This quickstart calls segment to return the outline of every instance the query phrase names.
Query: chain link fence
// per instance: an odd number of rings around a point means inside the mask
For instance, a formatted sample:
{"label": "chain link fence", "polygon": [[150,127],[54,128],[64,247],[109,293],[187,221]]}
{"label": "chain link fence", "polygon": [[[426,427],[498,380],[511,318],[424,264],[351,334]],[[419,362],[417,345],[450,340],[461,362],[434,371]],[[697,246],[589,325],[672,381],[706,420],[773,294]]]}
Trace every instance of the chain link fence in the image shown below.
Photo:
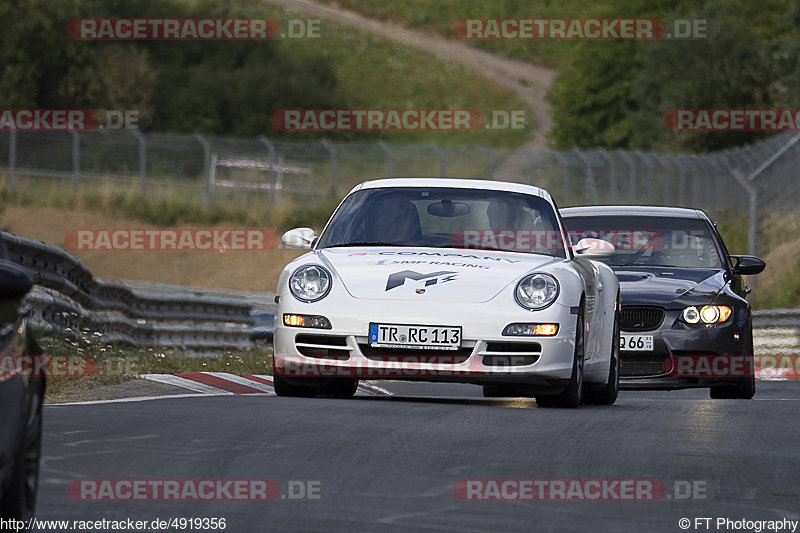
{"label": "chain link fence", "polygon": [[[780,230],[797,234],[800,224],[797,208],[800,203],[800,182],[795,175],[800,165],[800,132],[785,132],[755,144],[711,154],[674,154],[601,149],[560,151],[495,150],[477,146],[472,148],[401,144],[278,140],[265,137],[239,138],[184,134],[142,133],[137,130],[83,132],[0,132],[0,172],[6,172],[6,189],[13,191],[49,186],[60,188],[60,195],[75,195],[98,186],[133,189],[143,196],[163,194],[167,188],[198,197],[209,205],[227,196],[240,195],[243,206],[256,201],[277,202],[283,195],[302,196],[344,195],[353,185],[368,179],[405,176],[430,177],[489,178],[539,185],[549,190],[561,206],[592,204],[633,204],[668,205],[701,208],[712,214],[724,213],[747,220],[749,253],[764,253],[765,243]],[[252,168],[211,167],[216,158],[256,160],[260,166]],[[303,169],[294,173],[283,172],[287,167]]]}

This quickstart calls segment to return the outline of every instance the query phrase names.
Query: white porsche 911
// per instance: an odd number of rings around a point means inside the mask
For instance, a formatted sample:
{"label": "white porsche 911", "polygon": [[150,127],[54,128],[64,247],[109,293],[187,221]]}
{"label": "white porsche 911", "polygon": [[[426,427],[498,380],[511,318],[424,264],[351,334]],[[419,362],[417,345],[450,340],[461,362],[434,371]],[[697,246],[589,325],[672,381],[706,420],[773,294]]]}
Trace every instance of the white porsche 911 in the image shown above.
{"label": "white porsche 911", "polygon": [[556,207],[548,192],[534,186],[483,180],[407,178],[370,181],[358,185],[345,197],[319,236],[310,228],[291,229],[281,238],[287,246],[312,250],[288,264],[280,274],[276,295],[278,304],[274,337],[274,382],[277,395],[350,397],[355,393],[359,379],[389,379],[462,382],[482,385],[486,396],[535,396],[538,405],[575,407],[582,403],[613,404],[617,398],[619,374],[618,281],[611,268],[596,260],[614,253],[611,243],[586,238],[571,248]]}

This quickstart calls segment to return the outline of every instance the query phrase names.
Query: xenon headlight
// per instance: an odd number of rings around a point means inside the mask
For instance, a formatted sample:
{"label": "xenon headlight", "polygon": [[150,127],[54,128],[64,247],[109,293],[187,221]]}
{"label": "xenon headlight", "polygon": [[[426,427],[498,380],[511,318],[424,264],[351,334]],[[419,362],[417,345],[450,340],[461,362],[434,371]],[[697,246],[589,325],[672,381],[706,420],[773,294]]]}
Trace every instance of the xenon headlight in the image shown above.
{"label": "xenon headlight", "polygon": [[526,276],[518,283],[515,289],[515,298],[518,304],[527,309],[532,310],[540,310],[546,308],[554,302],[559,293],[559,284],[555,277],[549,274],[541,273],[534,273]]}
{"label": "xenon headlight", "polygon": [[312,302],[320,300],[326,296],[330,290],[332,283],[332,277],[328,270],[318,265],[308,265],[300,267],[294,271],[289,280],[289,288],[294,297],[303,302]]}
{"label": "xenon headlight", "polygon": [[690,324],[697,324],[701,322],[704,324],[724,323],[732,314],[732,309],[727,306],[721,306],[705,305],[698,310],[695,306],[688,307],[683,311],[682,316],[683,320]]}

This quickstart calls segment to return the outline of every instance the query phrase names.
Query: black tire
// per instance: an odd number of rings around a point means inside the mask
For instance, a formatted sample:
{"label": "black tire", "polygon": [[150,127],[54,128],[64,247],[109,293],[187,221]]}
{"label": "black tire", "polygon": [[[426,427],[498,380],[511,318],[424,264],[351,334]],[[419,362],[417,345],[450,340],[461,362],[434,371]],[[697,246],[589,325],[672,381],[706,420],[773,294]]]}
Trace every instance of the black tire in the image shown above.
{"label": "black tire", "polygon": [[562,392],[556,395],[546,395],[536,396],[536,402],[539,407],[551,407],[574,408],[578,407],[581,403],[583,399],[583,372],[585,349],[585,339],[583,309],[583,303],[581,303],[580,311],[577,318],[576,329],[576,338],[571,377],[568,384]]}
{"label": "black tire", "polygon": [[317,386],[311,385],[303,385],[291,383],[280,376],[274,375],[273,378],[274,389],[277,396],[286,397],[313,397],[317,395],[318,391]]}
{"label": "black tire", "polygon": [[32,391],[30,404],[22,422],[21,437],[9,489],[0,502],[0,517],[27,521],[34,515],[38,487],[42,432],[42,420],[44,385],[42,379],[33,379],[31,383]]}
{"label": "black tire", "polygon": [[329,381],[323,385],[322,389],[324,393],[335,398],[342,398],[340,399],[352,398],[356,393],[359,381],[357,379],[347,378],[336,378]]}
{"label": "black tire", "polygon": [[620,353],[620,335],[619,318],[620,300],[618,294],[614,320],[614,326],[612,338],[612,344],[611,361],[608,380],[605,386],[599,390],[587,390],[585,393],[585,403],[601,405],[613,405],[618,397],[619,389]]}

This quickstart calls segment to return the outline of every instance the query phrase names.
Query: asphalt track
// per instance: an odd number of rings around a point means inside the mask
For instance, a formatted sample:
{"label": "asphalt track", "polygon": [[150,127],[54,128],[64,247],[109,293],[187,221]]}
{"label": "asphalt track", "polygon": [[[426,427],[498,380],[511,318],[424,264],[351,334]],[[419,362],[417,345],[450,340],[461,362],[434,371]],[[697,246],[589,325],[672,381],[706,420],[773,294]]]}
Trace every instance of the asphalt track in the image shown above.
{"label": "asphalt track", "polygon": [[[227,532],[296,531],[388,532],[627,531],[686,531],[678,526],[680,518],[712,517],[709,529],[689,527],[688,531],[734,531],[716,528],[715,518],[758,520],[800,519],[800,416],[800,382],[760,382],[755,400],[709,400],[706,390],[666,392],[624,391],[613,407],[585,406],[575,410],[537,408],[533,400],[482,399],[479,388],[468,385],[381,383],[396,396],[364,396],[349,400],[235,396],[194,397],[89,405],[47,406],[38,518],[72,520],[226,517]],[[75,501],[68,496],[66,486],[76,479],[277,479],[285,498],[289,480],[320,482],[319,499],[248,502]],[[657,501],[463,501],[454,495],[454,484],[464,479],[642,479],[663,481],[668,495]],[[701,489],[691,498],[675,491],[676,483],[685,489],[687,481]]]}

